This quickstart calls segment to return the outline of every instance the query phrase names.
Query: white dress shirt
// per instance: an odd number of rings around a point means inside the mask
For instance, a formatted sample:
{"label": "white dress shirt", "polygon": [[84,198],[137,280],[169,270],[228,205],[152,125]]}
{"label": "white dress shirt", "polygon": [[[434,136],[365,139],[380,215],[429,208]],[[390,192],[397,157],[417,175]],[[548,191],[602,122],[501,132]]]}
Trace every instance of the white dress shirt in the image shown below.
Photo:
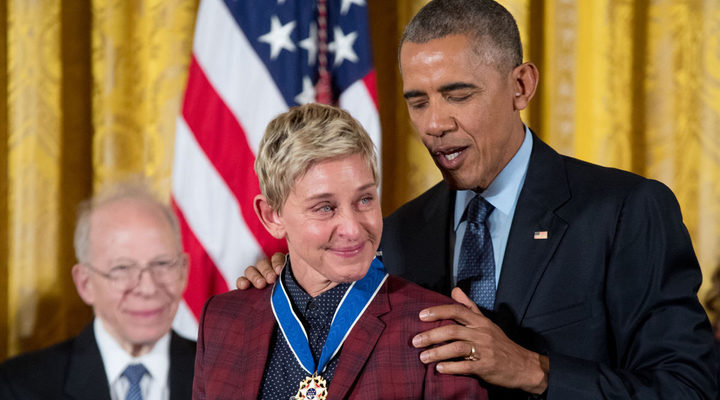
{"label": "white dress shirt", "polygon": [[110,389],[111,400],[124,400],[130,385],[129,381],[121,375],[128,365],[142,363],[148,372],[140,382],[143,400],[169,400],[169,394],[168,379],[170,362],[169,358],[170,336],[169,332],[158,341],[150,352],[139,357],[134,357],[124,350],[110,334],[106,331],[100,318],[96,316],[94,322],[94,333],[102,358]]}

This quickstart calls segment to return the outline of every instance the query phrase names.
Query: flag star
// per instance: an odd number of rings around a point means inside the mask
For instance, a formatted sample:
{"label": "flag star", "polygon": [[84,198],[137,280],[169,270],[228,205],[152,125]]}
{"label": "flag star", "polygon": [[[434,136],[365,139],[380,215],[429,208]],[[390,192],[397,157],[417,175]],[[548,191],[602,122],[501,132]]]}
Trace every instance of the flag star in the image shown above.
{"label": "flag star", "polygon": [[344,15],[348,12],[352,4],[355,4],[359,6],[364,6],[365,4],[365,0],[342,0],[341,10],[341,14]]}
{"label": "flag star", "polygon": [[290,35],[296,24],[296,22],[292,21],[284,25],[281,24],[277,16],[271,16],[271,28],[269,32],[259,37],[258,41],[270,44],[271,48],[271,59],[276,59],[282,50],[295,51],[295,46],[290,37]]}
{"label": "flag star", "polygon": [[278,0],[278,4],[284,4],[285,2],[285,0]]}
{"label": "flag star", "polygon": [[308,51],[308,65],[312,66],[315,64],[317,56],[317,28],[315,24],[311,24],[309,34],[307,38],[299,42],[299,46],[304,49]]}
{"label": "flag star", "polygon": [[303,79],[303,87],[302,92],[297,95],[294,99],[297,104],[301,105],[314,102],[316,94],[315,89],[311,80],[307,75]]}
{"label": "flag star", "polygon": [[344,60],[348,60],[352,62],[357,62],[358,60],[357,54],[353,51],[353,45],[358,36],[356,31],[346,35],[343,33],[340,27],[336,26],[334,29],[334,41],[328,45],[329,50],[335,53],[334,66],[340,65]]}

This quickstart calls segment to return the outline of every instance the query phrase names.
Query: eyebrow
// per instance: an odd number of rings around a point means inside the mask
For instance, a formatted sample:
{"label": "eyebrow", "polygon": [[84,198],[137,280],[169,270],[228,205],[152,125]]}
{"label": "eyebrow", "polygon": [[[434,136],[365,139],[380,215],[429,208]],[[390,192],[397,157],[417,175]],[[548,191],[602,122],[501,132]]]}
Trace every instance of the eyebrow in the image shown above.
{"label": "eyebrow", "polygon": [[412,91],[408,91],[403,94],[403,97],[407,100],[411,98],[419,97],[427,95],[425,94],[427,93],[417,90],[410,90]]}
{"label": "eyebrow", "polygon": [[[477,89],[478,87],[473,84],[461,82],[456,82],[444,85],[439,88],[439,92],[443,93],[452,91],[456,90],[471,89]],[[425,92],[418,90],[411,90],[404,93],[403,97],[407,100],[411,98],[426,96]]]}
{"label": "eyebrow", "polygon": [[461,82],[457,82],[441,86],[439,89],[440,92],[447,92],[456,90],[469,89],[477,89],[477,86],[473,84]]}
{"label": "eyebrow", "polygon": [[[307,201],[312,201],[333,197],[333,193],[319,193],[308,198]],[[356,192],[360,192],[364,191],[373,187],[375,187],[376,184],[373,182],[362,186],[357,189]]]}

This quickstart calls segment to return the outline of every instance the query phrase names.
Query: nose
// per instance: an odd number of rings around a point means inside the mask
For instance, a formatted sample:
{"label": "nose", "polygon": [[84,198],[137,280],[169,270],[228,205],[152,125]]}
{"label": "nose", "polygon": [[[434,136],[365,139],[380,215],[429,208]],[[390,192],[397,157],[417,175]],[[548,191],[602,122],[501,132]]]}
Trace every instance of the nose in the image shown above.
{"label": "nose", "polygon": [[456,127],[456,122],[449,111],[441,104],[429,104],[426,112],[427,117],[425,129],[423,132],[428,135],[436,137],[441,137]]}
{"label": "nose", "polygon": [[358,236],[361,229],[360,219],[358,213],[354,210],[345,210],[338,214],[337,220],[336,233],[339,237],[347,239],[353,239]]}
{"label": "nose", "polygon": [[148,268],[143,268],[140,272],[139,280],[134,290],[138,293],[145,295],[150,295],[154,294],[157,289],[157,285],[150,269]]}

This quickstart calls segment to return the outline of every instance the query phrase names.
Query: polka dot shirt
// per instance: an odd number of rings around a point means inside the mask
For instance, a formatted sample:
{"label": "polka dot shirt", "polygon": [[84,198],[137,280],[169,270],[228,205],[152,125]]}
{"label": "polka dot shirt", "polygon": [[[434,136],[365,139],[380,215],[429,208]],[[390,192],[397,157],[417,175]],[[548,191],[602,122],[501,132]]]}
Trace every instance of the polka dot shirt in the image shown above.
{"label": "polka dot shirt", "polygon": [[[281,275],[295,312],[301,321],[307,334],[312,354],[316,364],[319,358],[330,328],[332,318],[350,283],[342,283],[314,298],[307,294],[296,282],[288,262]],[[276,324],[270,346],[270,355],[265,369],[259,398],[268,400],[289,399],[297,393],[300,384],[309,374],[302,368],[293,354],[282,332]],[[322,375],[329,387],[336,368],[339,356],[339,352],[328,364]]]}

